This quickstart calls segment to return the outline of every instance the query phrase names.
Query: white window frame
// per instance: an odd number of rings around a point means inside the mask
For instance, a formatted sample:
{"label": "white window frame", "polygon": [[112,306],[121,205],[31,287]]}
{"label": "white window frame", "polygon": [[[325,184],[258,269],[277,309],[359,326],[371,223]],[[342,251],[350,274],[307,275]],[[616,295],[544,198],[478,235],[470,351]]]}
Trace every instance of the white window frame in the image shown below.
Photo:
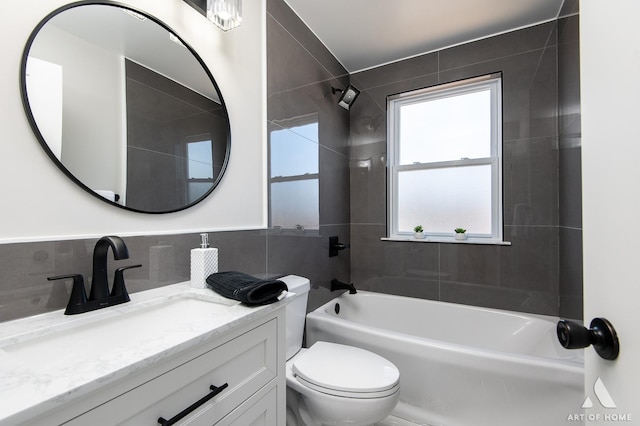
{"label": "white window frame", "polygon": [[[393,95],[387,97],[388,126],[387,130],[388,216],[387,221],[388,239],[434,242],[453,242],[495,244],[508,244],[503,241],[502,138],[502,87],[501,72]],[[398,231],[398,177],[400,172],[412,170],[427,170],[440,168],[465,167],[479,165],[491,165],[491,234],[468,234],[468,240],[454,240],[453,230],[449,233],[429,233],[426,228],[427,238],[423,240],[413,239],[413,232]],[[490,89],[491,107],[491,142],[490,157],[425,163],[399,165],[400,133],[399,110],[403,106]]]}

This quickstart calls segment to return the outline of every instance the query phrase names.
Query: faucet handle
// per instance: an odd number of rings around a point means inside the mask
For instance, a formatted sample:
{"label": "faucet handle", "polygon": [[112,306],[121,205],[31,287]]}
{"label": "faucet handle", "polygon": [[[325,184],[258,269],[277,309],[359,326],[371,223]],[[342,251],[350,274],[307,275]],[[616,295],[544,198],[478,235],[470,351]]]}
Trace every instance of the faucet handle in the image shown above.
{"label": "faucet handle", "polygon": [[122,299],[117,303],[124,303],[130,300],[128,293],[126,289],[124,278],[124,271],[128,269],[137,268],[143,266],[140,264],[136,265],[132,265],[128,266],[120,267],[115,270],[114,281],[110,295],[111,299],[116,297]]}
{"label": "faucet handle", "polygon": [[65,311],[65,315],[69,315],[84,312],[84,309],[87,303],[87,297],[84,282],[84,277],[80,274],[67,274],[69,275],[64,275],[49,277],[46,279],[50,281],[58,280],[73,279],[73,285],[71,294]]}

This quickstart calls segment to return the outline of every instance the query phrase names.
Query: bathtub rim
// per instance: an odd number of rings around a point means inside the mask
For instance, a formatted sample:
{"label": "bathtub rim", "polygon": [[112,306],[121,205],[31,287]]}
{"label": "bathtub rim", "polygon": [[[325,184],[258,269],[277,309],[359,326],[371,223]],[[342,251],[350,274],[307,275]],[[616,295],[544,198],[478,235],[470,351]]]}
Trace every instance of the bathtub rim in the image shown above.
{"label": "bathtub rim", "polygon": [[554,357],[513,352],[503,351],[495,349],[482,348],[394,331],[359,323],[327,313],[336,303],[350,297],[382,297],[396,299],[411,299],[430,304],[443,304],[452,306],[456,309],[461,309],[494,313],[509,314],[523,319],[530,318],[555,323],[561,318],[553,316],[469,305],[459,303],[416,298],[364,290],[358,290],[357,294],[353,295],[346,292],[328,301],[307,314],[307,318],[316,319],[327,322],[336,327],[345,327],[350,330],[365,330],[375,335],[387,337],[391,335],[400,342],[411,343],[421,341],[441,350],[448,351],[453,354],[475,355],[479,354],[485,358],[497,361],[509,361],[520,360],[525,364],[555,369],[568,370],[573,373],[584,374],[584,350],[567,350],[567,357]]}

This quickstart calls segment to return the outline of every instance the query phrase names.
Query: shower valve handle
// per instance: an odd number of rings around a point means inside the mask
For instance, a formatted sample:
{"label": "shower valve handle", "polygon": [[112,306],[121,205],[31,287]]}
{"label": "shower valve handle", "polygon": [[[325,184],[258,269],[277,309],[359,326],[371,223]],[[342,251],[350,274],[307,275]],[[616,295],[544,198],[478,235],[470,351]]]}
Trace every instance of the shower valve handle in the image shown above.
{"label": "shower valve handle", "polygon": [[561,345],[567,349],[576,349],[585,348],[592,345],[600,357],[609,360],[613,360],[617,358],[619,353],[619,342],[616,331],[612,324],[604,318],[594,318],[590,324],[590,329],[585,328],[580,324],[566,320],[560,320],[557,325],[557,335]]}

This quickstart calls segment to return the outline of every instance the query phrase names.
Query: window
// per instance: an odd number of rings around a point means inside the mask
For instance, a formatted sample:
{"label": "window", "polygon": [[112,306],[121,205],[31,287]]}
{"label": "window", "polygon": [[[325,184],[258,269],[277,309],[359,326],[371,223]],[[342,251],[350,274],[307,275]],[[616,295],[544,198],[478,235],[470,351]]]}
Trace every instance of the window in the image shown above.
{"label": "window", "polygon": [[212,187],[214,180],[212,146],[212,142],[209,135],[205,135],[200,137],[193,137],[194,140],[186,142],[187,180],[187,203],[192,203],[204,196]]}
{"label": "window", "polygon": [[318,122],[317,113],[307,116],[294,118],[276,123],[272,123],[274,127],[270,132],[270,189],[269,193],[270,211],[270,226],[286,229],[307,230],[319,230],[319,162],[318,139]]}
{"label": "window", "polygon": [[502,212],[501,153],[502,147],[501,76],[496,74],[399,94],[388,97],[388,143],[389,237],[394,238],[408,238],[416,225],[422,225],[429,239],[439,241],[453,240],[453,230],[458,227],[465,228],[471,242],[502,242]]}

